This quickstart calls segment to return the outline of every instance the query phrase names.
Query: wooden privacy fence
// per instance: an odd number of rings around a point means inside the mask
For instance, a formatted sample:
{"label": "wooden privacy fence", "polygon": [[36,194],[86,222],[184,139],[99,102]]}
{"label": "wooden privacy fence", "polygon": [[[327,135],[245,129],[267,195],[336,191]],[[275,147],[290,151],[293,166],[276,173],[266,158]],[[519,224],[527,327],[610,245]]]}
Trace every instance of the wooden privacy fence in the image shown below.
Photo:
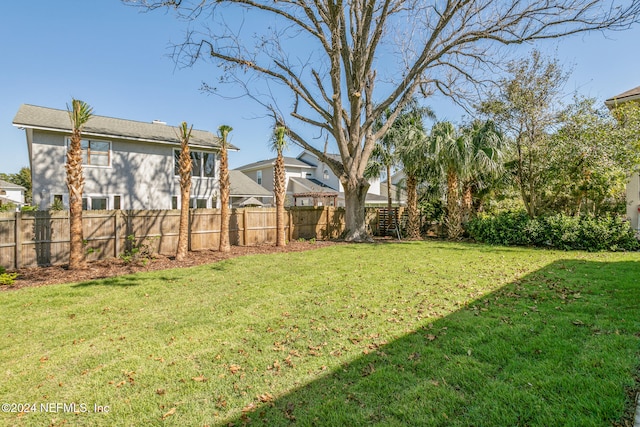
{"label": "wooden privacy fence", "polygon": [[[83,211],[83,227],[87,260],[96,260],[117,257],[125,252],[133,242],[138,243],[142,242],[155,252],[164,255],[175,255],[177,245],[180,210],[153,210],[115,211]],[[31,212],[0,213],[0,265],[8,269],[63,264],[68,263],[69,247],[69,211],[48,212],[44,211]],[[288,240],[307,239],[327,239],[338,238],[344,231],[344,208],[326,207],[298,207],[287,209],[285,217],[285,229]],[[275,243],[276,237],[276,208],[231,209],[230,224],[230,241],[232,245],[246,246]],[[189,248],[194,251],[219,248],[220,212],[216,209],[197,209],[190,212],[189,236]],[[371,210],[366,213],[373,231],[377,225],[376,210]]]}

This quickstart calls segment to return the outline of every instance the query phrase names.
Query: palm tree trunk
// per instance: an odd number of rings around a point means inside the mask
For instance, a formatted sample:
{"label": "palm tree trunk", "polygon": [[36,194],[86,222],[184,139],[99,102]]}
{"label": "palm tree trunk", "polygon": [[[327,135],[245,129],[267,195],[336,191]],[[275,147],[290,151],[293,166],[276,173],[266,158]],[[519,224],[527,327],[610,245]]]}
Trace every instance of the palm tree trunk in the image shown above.
{"label": "palm tree trunk", "polygon": [[221,219],[220,233],[219,250],[221,252],[230,252],[229,226],[230,219],[229,216],[229,194],[230,190],[229,185],[229,176],[227,151],[226,147],[222,147],[220,153],[220,197],[221,207],[220,211]]}
{"label": "palm tree trunk", "polygon": [[276,246],[286,246],[286,241],[284,221],[285,216],[284,203],[286,194],[285,183],[285,170],[284,159],[281,151],[279,151],[274,168],[274,190],[276,202]]}
{"label": "palm tree trunk", "polygon": [[180,186],[181,190],[180,219],[178,242],[176,256],[176,261],[183,261],[188,251],[189,229],[189,213],[190,197],[191,179],[192,161],[190,157],[190,151],[187,144],[183,144],[179,160]]}
{"label": "palm tree trunk", "polygon": [[75,269],[82,268],[84,264],[83,237],[82,214],[82,197],[84,182],[82,163],[81,134],[76,128],[72,135],[69,149],[67,153],[67,184],[69,192],[70,228],[70,244],[69,269]]}
{"label": "palm tree trunk", "polygon": [[473,200],[472,187],[471,182],[465,182],[463,185],[462,211],[462,221],[468,221],[471,219],[473,208]]}
{"label": "palm tree trunk", "polygon": [[411,239],[420,239],[421,235],[420,231],[421,227],[417,203],[417,180],[415,175],[407,174],[407,178],[406,182],[407,188],[407,201],[408,223],[408,237]]}
{"label": "palm tree trunk", "polygon": [[458,197],[458,178],[456,172],[453,170],[449,169],[447,173],[447,216],[446,220],[447,234],[448,238],[453,239],[457,239],[462,235],[461,218],[461,212]]}

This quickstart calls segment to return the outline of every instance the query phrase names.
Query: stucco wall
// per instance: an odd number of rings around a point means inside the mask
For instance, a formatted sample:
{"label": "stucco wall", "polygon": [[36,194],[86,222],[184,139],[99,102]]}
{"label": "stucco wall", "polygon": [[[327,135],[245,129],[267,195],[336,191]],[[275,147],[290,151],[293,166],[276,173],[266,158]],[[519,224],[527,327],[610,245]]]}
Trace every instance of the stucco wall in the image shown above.
{"label": "stucco wall", "polygon": [[[123,140],[100,138],[90,138],[97,140],[111,141],[111,165],[107,167],[84,166],[85,185],[83,195],[87,197],[107,196],[109,200],[109,208],[113,207],[113,196],[121,196],[121,209],[172,209],[172,196],[179,196],[180,190],[178,177],[174,176],[174,150],[177,146]],[[46,209],[51,205],[54,195],[61,194],[67,202],[66,173],[64,165],[66,161],[66,135],[57,133],[33,131],[33,158],[32,163],[34,204],[38,205],[40,209]],[[193,178],[191,197],[210,198],[217,193],[218,185],[216,178]],[[216,160],[216,176],[220,165]]]}

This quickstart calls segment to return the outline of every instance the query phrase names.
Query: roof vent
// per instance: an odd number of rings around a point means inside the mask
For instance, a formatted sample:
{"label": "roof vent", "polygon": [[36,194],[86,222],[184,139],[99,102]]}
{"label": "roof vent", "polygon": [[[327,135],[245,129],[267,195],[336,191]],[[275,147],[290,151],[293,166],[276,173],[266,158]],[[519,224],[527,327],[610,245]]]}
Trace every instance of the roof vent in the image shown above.
{"label": "roof vent", "polygon": [[163,121],[159,120],[154,120],[153,119],[152,124],[159,124],[166,125],[167,123]]}

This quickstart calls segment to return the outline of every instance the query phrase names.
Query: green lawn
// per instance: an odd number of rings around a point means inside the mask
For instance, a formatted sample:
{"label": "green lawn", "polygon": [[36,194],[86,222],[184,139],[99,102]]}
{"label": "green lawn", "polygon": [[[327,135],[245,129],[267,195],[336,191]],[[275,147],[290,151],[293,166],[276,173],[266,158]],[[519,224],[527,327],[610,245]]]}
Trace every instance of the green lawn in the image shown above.
{"label": "green lawn", "polygon": [[[261,425],[510,426],[609,426],[622,419],[640,362],[640,255],[551,251],[436,242],[335,246],[302,253],[250,256],[193,268],[154,272],[89,282],[0,292],[0,403],[16,403],[10,410],[33,404],[34,413],[0,413],[1,425],[170,425],[181,426],[249,424]],[[94,413],[95,405],[108,406],[108,412]]]}

